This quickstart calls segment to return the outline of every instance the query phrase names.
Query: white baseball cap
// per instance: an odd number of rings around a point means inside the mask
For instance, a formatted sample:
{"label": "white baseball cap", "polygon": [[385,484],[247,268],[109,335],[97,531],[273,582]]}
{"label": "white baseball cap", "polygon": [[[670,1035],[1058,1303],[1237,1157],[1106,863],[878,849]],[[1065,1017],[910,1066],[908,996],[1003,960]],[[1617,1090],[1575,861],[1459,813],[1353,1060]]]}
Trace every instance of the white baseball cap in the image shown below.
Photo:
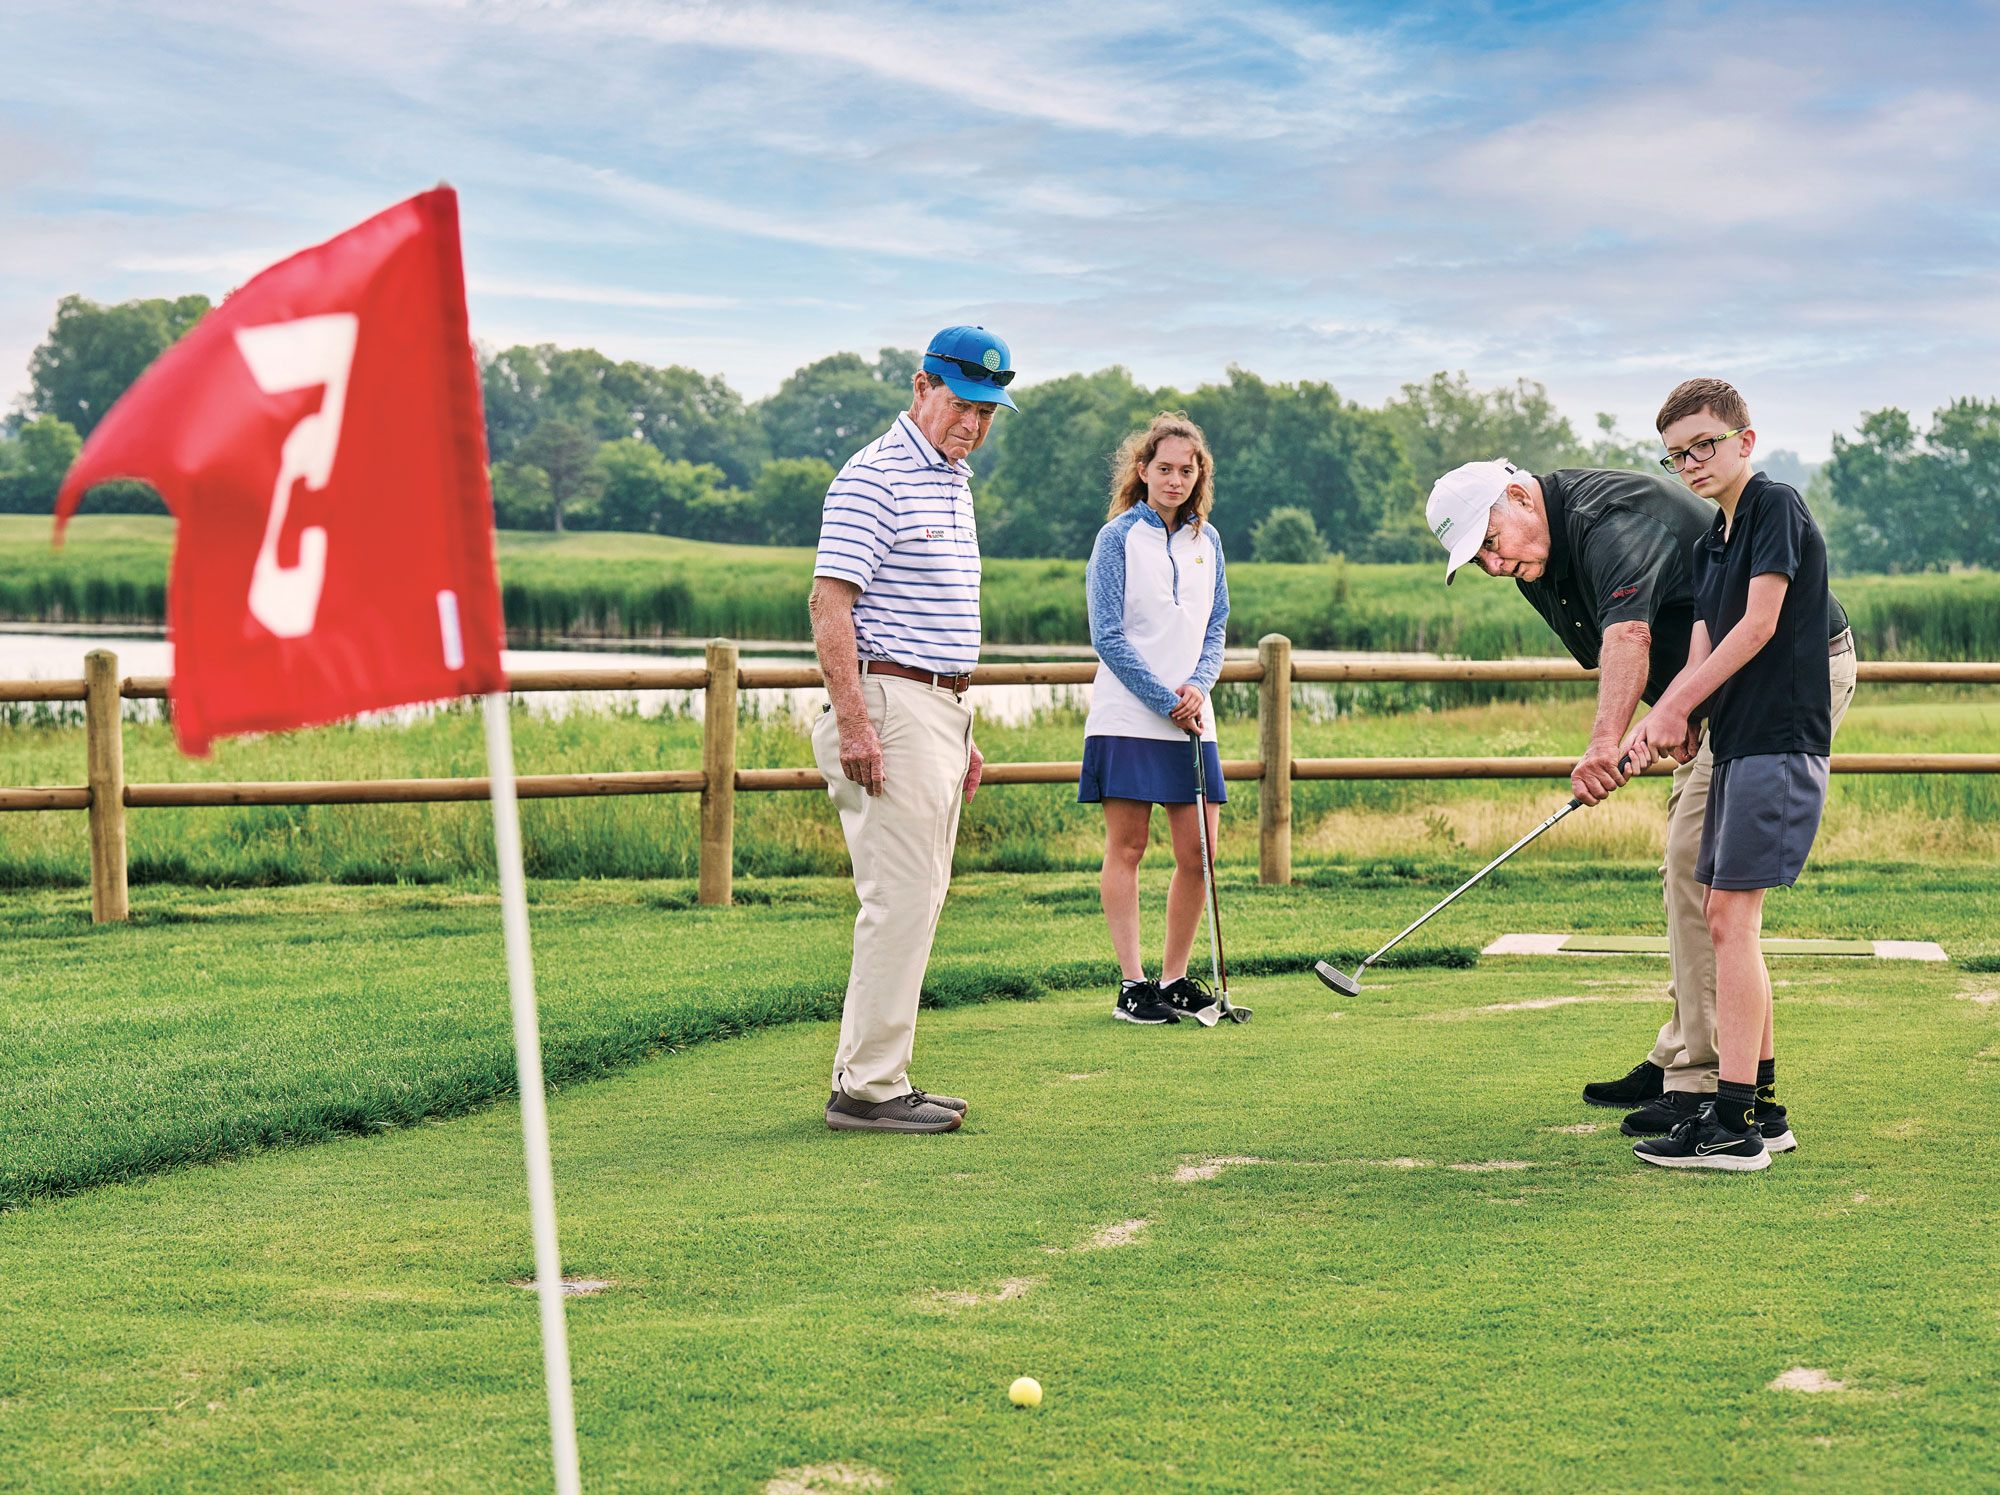
{"label": "white baseball cap", "polygon": [[1505,459],[1469,462],[1441,476],[1434,485],[1427,504],[1427,525],[1448,551],[1446,582],[1451,585],[1457,571],[1481,550],[1488,531],[1488,515],[1521,470]]}

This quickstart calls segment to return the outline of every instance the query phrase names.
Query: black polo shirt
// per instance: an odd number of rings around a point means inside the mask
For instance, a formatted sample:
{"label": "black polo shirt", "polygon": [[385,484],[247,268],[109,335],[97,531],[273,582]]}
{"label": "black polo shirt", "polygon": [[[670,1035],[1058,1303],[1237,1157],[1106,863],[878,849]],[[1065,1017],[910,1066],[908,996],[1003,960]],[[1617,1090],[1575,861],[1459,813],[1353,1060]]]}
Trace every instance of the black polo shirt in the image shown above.
{"label": "black polo shirt", "polygon": [[1538,478],[1549,523],[1551,550],[1541,578],[1516,582],[1521,592],[1550,625],[1573,657],[1586,668],[1598,667],[1605,628],[1621,622],[1641,621],[1650,627],[1651,645],[1644,701],[1654,704],[1685,664],[1695,611],[1689,554],[1717,513],[1716,506],[1661,474],[1626,470],[1564,469]]}
{"label": "black polo shirt", "polygon": [[1832,723],[1826,645],[1833,604],[1828,586],[1826,547],[1821,533],[1797,490],[1757,473],[1746,486],[1728,528],[1720,510],[1691,553],[1698,612],[1714,645],[1720,645],[1744,615],[1750,582],[1754,576],[1777,573],[1790,579],[1772,638],[1717,690],[1709,703],[1709,743],[1717,763],[1748,756],[1796,752],[1823,756],[1831,753]]}

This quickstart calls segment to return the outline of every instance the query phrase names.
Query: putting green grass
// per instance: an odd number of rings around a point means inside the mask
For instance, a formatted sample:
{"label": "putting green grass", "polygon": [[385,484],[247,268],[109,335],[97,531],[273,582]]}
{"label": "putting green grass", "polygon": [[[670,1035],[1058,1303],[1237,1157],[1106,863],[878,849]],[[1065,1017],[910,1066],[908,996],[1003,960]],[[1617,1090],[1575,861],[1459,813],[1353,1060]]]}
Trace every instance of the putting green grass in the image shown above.
{"label": "putting green grass", "polygon": [[[81,892],[15,893],[0,906],[10,959],[0,967],[0,1206],[185,1164],[462,1114],[513,1092],[514,1077],[495,895],[471,884],[457,887],[291,888],[223,892],[149,887],[131,926],[92,928]],[[532,885],[547,1075],[561,1087],[616,1071],[657,1052],[773,1025],[836,1016],[844,987],[854,901],[850,886],[828,878],[744,881],[742,908],[696,909],[687,884],[597,881]],[[955,882],[927,983],[932,1006],[947,1007],[1110,981],[1112,970],[1092,876],[982,874]],[[1402,861],[1302,867],[1298,886],[1264,889],[1239,870],[1223,874],[1226,931],[1239,973],[1306,971],[1322,955],[1348,968],[1468,875],[1475,863]],[[2000,869],[1964,864],[1943,868],[1877,865],[1816,869],[1796,892],[1772,899],[1766,929],[1773,935],[1939,938],[1955,956],[2000,949],[1987,914]],[[1639,935],[1661,927],[1657,873],[1643,865],[1567,863],[1505,867],[1390,959],[1467,964],[1497,934],[1522,927]],[[1146,874],[1148,945],[1156,949],[1166,877]]]}
{"label": "putting green grass", "polygon": [[[586,1490],[759,1492],[782,1469],[841,1463],[880,1471],[894,1491],[1968,1490],[2000,1482],[2000,1328],[1993,1285],[2000,1262],[2000,1011],[1960,997],[1963,972],[1799,961],[1781,968],[1779,1023],[1801,1149],[1757,1176],[1678,1176],[1640,1168],[1608,1113],[1580,1105],[1576,1085],[1634,1060],[1665,1011],[1658,963],[1607,959],[1389,973],[1339,1004],[1308,977],[1244,981],[1250,1026],[1140,1030],[1112,1022],[1098,993],[954,1010],[922,1021],[917,1078],[974,1101],[960,1133],[926,1138],[830,1134],[818,1120],[833,1025],[800,1024],[694,1049],[554,1097],[551,1114],[567,1270],[613,1286],[569,1305]],[[544,1425],[530,1268],[517,1122],[500,1107],[464,1119],[97,1190],[0,1217],[0,1490],[449,1492],[547,1488]],[[1047,1388],[1039,1413],[1011,1409],[1005,1387],[1026,1372]],[[1765,1388],[1800,1367],[1845,1385],[1819,1395]]]}

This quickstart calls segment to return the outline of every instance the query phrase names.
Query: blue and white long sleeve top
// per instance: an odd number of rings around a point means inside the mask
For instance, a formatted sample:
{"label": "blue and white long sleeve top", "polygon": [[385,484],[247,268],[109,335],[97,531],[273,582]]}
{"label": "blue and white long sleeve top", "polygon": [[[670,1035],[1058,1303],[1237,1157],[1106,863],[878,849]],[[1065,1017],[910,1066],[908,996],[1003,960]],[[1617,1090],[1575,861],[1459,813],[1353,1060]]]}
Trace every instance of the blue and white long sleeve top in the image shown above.
{"label": "blue and white long sleeve top", "polygon": [[[1220,673],[1229,607],[1221,540],[1209,522],[1169,532],[1158,512],[1141,503],[1106,524],[1098,533],[1085,576],[1093,646],[1099,657],[1085,735],[1184,740],[1184,732],[1169,719],[1180,683],[1194,683],[1207,697]],[[1204,737],[1215,740],[1214,713],[1204,710]]]}

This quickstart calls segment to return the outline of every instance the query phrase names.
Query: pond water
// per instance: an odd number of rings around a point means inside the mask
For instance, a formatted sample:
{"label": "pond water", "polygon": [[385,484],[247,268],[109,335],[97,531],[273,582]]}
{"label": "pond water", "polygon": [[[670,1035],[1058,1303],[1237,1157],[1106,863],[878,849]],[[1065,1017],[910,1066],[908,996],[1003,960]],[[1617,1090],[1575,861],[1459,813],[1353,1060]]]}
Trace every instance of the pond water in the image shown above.
{"label": "pond water", "polygon": [[[165,638],[84,632],[33,632],[0,630],[0,680],[77,679],[83,675],[85,654],[100,648],[116,652],[120,674],[128,676],[169,675],[172,667],[172,646]],[[700,645],[667,643],[652,648],[626,647],[611,653],[579,649],[509,649],[502,653],[507,670],[612,668],[697,663],[704,657]],[[704,703],[701,691],[622,691],[524,693],[519,699],[530,711],[556,718],[575,710],[630,710],[642,714],[685,713],[699,720]],[[1089,709],[1090,685],[973,686],[968,699],[983,719],[1006,725],[1021,724],[1052,708]],[[745,710],[764,717],[789,713],[809,720],[827,698],[820,688],[745,691]],[[813,655],[806,645],[761,644],[744,648],[743,660],[770,663],[811,663]],[[1309,715],[1331,716],[1339,709],[1334,686],[1295,686],[1295,708]],[[988,651],[989,657],[1022,660],[1088,657],[1088,651],[1058,646],[1043,650],[1015,647]],[[1295,659],[1431,660],[1436,655],[1295,651]],[[1218,711],[1255,713],[1254,686],[1222,687]],[[157,702],[127,702],[127,716],[142,719],[157,715]],[[427,708],[415,707],[372,715],[373,721],[405,721]],[[1255,649],[1229,649],[1230,660],[1255,659]]]}

